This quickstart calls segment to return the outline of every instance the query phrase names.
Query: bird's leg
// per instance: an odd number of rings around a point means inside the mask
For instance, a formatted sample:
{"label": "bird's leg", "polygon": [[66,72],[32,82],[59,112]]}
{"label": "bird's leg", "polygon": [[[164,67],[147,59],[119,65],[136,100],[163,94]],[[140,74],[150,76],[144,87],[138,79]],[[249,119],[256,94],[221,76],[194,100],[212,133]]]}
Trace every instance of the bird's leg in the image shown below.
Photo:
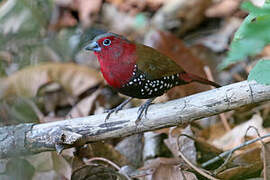
{"label": "bird's leg", "polygon": [[129,98],[122,102],[121,104],[114,108],[106,111],[108,113],[105,119],[105,120],[109,119],[110,115],[115,112],[116,113],[120,110],[122,110],[125,105],[133,99],[134,98],[130,97]]}
{"label": "bird's leg", "polygon": [[135,123],[137,126],[140,121],[142,117],[144,111],[145,117],[146,117],[148,109],[148,107],[151,105],[152,101],[156,98],[151,98],[149,99],[145,102],[145,103],[140,106],[138,110],[138,114],[139,114],[135,122]]}

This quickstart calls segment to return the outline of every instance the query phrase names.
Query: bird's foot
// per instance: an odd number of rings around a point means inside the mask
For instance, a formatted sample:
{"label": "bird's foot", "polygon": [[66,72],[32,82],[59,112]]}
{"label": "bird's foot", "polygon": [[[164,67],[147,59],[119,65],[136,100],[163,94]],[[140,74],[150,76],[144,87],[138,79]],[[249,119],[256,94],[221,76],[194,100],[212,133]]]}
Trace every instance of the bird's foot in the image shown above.
{"label": "bird's foot", "polygon": [[142,118],[144,112],[145,116],[146,117],[148,109],[152,102],[155,98],[150,98],[152,99],[148,99],[145,103],[140,106],[138,110],[138,114],[137,118],[135,122],[136,125],[138,125]]}
{"label": "bird's foot", "polygon": [[131,97],[127,99],[121,103],[121,104],[114,108],[109,110],[105,110],[105,113],[108,113],[105,119],[105,122],[108,118],[109,120],[110,115],[115,112],[116,113],[120,110],[122,110],[125,105],[133,99]]}

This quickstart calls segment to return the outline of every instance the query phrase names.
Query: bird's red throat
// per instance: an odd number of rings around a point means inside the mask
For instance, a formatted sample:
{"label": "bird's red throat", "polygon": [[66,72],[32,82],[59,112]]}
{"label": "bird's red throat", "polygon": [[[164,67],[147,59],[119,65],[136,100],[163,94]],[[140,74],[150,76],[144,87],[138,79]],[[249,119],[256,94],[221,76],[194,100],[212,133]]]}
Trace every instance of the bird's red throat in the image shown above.
{"label": "bird's red throat", "polygon": [[136,48],[135,44],[129,43],[124,43],[119,41],[119,44],[114,44],[114,46],[104,49],[100,52],[95,52],[95,54],[98,58],[100,65],[101,71],[105,79],[109,85],[115,88],[120,88],[129,81],[132,77],[132,73],[133,73],[136,62]]}

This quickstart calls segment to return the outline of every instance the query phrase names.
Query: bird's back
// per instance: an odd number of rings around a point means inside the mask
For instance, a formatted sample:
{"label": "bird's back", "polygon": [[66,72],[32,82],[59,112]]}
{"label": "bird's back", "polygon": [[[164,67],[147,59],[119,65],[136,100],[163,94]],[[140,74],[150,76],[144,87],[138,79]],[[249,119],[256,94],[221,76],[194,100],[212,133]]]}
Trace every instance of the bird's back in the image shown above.
{"label": "bird's back", "polygon": [[148,46],[146,46],[142,44],[136,44],[136,50],[137,58],[136,63],[138,67],[138,69],[142,71],[149,76],[154,79],[158,79],[166,76],[170,76],[179,73],[183,72],[185,71],[170,58],[167,56]]}

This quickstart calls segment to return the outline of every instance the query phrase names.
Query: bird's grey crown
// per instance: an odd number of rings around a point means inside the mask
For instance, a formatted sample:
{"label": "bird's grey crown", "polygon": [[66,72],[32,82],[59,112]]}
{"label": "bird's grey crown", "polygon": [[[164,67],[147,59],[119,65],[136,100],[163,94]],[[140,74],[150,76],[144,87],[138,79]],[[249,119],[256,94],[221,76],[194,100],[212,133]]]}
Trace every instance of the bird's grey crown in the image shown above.
{"label": "bird's grey crown", "polygon": [[129,40],[125,38],[126,37],[110,32],[106,32],[108,33],[101,34],[95,37],[92,41],[92,42],[96,42],[100,39],[106,37],[114,36],[120,38],[124,40],[129,41]]}

